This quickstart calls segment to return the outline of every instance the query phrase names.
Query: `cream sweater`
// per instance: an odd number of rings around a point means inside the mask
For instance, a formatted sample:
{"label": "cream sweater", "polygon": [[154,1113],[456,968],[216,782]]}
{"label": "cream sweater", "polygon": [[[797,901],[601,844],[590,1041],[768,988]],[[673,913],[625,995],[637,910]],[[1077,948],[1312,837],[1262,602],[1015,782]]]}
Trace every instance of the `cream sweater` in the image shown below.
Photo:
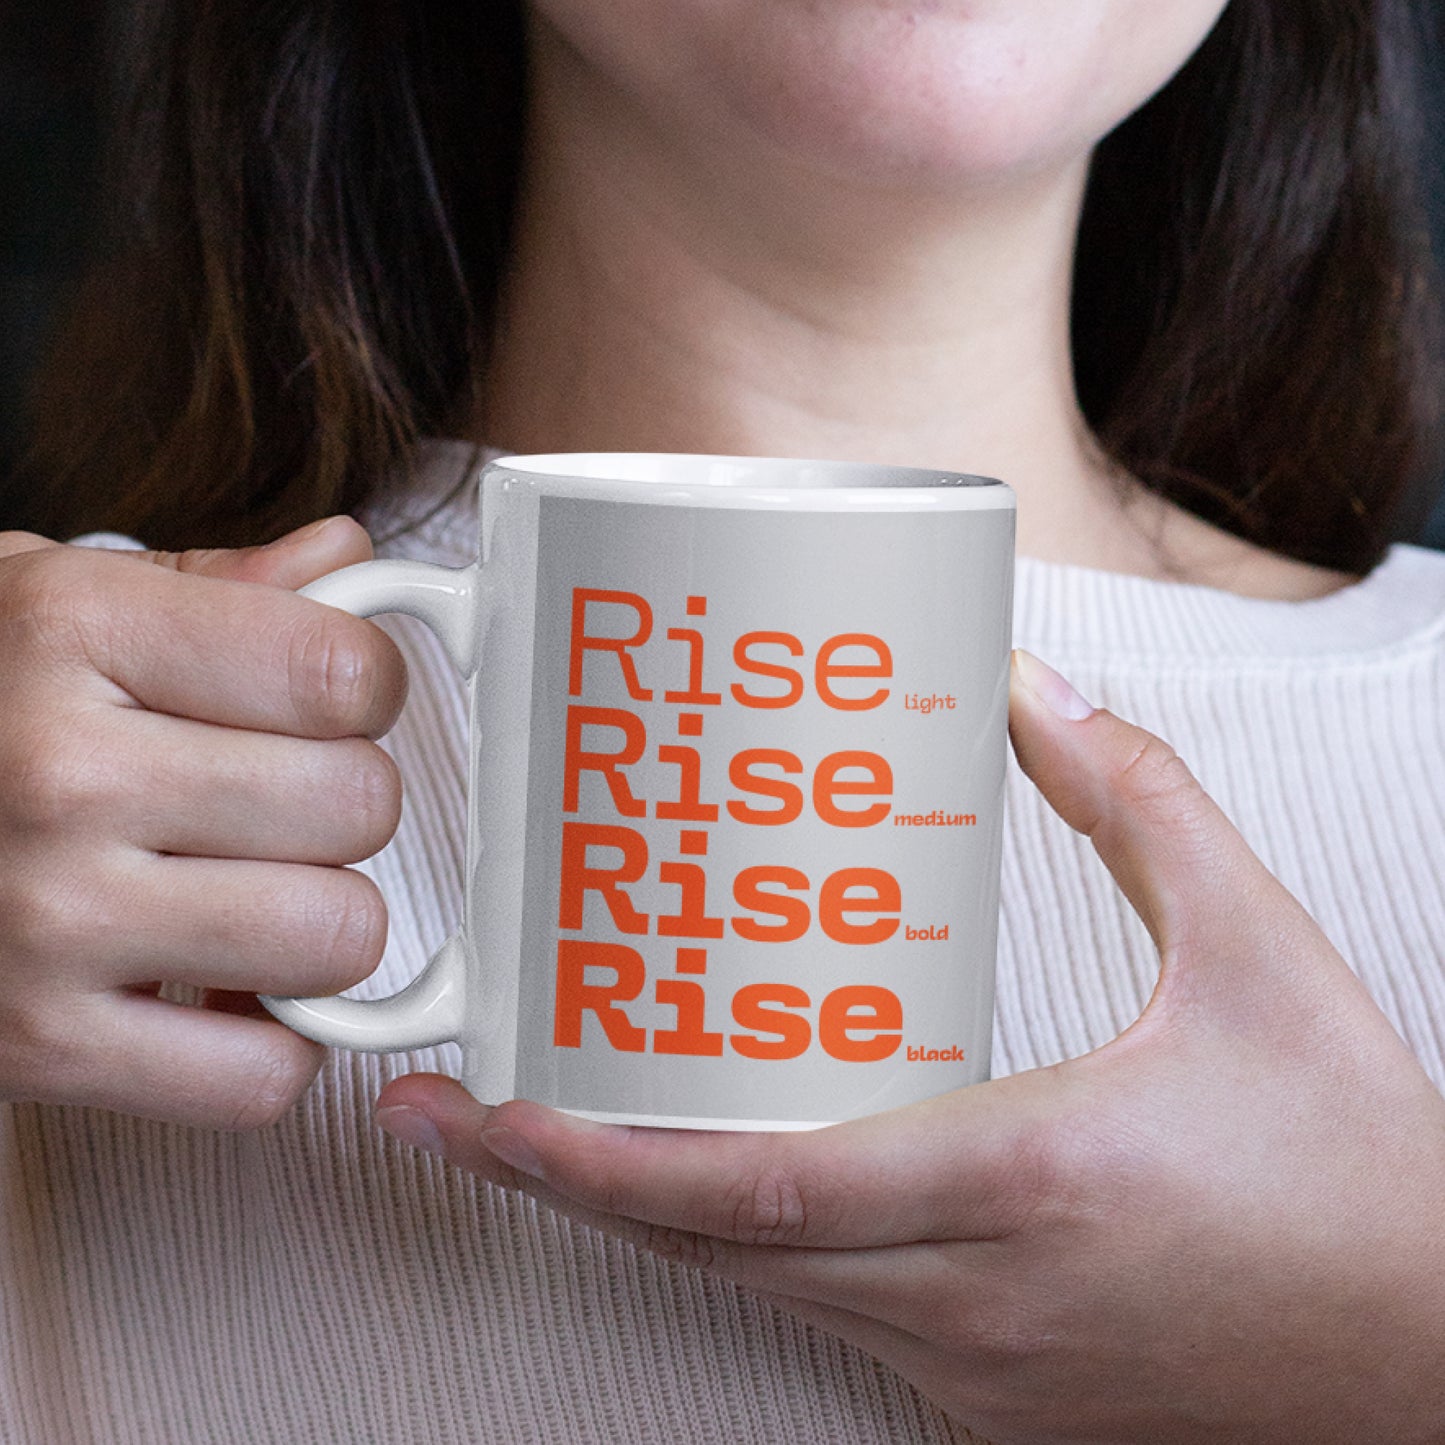
{"label": "cream sweater", "polygon": [[[724,1283],[658,1262],[392,1143],[370,1123],[370,1106],[384,1078],[418,1068],[456,1067],[450,1048],[386,1056],[334,1054],[306,1100],[276,1127],[246,1135],[214,1134],[78,1108],[0,1107],[0,1441],[7,1445],[278,1445],[282,1442],[825,1442],[829,1445],[969,1439],[880,1364]],[[1400,546],[1359,586],[1299,604],[1244,599],[1208,589],[1020,560],[1015,638],[1062,670],[1088,697],[1170,739],[1264,858],[1342,949],[1436,1081],[1445,1085],[1445,555]],[[1014,767],[1009,785],[995,1048],[998,1075],[1062,1059],[1107,1041],[1138,1015],[1157,971],[1146,934],[1084,842],[1062,825]],[[395,842],[370,865],[391,904],[392,933],[383,969],[366,992],[395,992],[453,927],[460,911],[465,718],[462,687],[430,635],[406,622],[391,624],[412,665],[412,699],[390,741],[407,783],[406,816]],[[371,524],[384,552],[462,565],[477,547],[468,449],[441,445],[429,457],[424,487]]]}

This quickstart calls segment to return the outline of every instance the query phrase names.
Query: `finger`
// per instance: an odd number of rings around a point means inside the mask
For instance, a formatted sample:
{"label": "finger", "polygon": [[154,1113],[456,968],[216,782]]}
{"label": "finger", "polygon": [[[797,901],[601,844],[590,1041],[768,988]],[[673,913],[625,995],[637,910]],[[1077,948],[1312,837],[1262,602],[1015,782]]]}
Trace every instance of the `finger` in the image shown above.
{"label": "finger", "polygon": [[140,712],[126,721],[128,746],[95,754],[98,777],[87,786],[94,807],[102,810],[115,835],[144,850],[192,856],[338,865],[358,862],[384,848],[400,820],[401,780],[394,762],[377,744],[358,737],[322,741],[251,732]]}
{"label": "finger", "polygon": [[[584,1207],[543,1183],[525,1179],[516,1185],[496,1179],[506,1187],[518,1187],[539,1201],[585,1225],[623,1240],[674,1265],[702,1270],[753,1291],[772,1294],[856,1320],[866,1317],[895,1342],[941,1331],[946,1317],[962,1334],[970,1312],[958,1282],[969,1253],[997,1246],[985,1242],[951,1243],[916,1242],[902,1245],[833,1249],[746,1245],[721,1237],[652,1224]],[[937,1251],[950,1249],[957,1257],[939,1261]]]}
{"label": "finger", "polygon": [[1061,677],[1029,654],[1016,651],[1011,682],[1010,731],[1019,764],[1059,815],[1091,842],[1166,958],[1192,943],[1216,955],[1247,957],[1261,953],[1261,940],[1283,927],[1317,931],[1302,908],[1269,872],[1173,750],[1159,738],[1101,709],[1092,709]]}
{"label": "finger", "polygon": [[202,1127],[230,1130],[254,1129],[274,1123],[296,1102],[314,1079],[326,1050],[276,1022],[227,1015],[137,994],[117,993],[97,996],[72,1011],[69,1025],[75,1044],[53,1051],[51,1071],[40,1081],[46,1101],[86,1103],[126,1113]]}
{"label": "finger", "polygon": [[61,545],[52,540],[36,534],[18,531],[0,532],[0,559],[21,555],[26,552],[52,549]]}
{"label": "finger", "polygon": [[393,642],[375,625],[277,588],[138,565],[123,554],[60,548],[25,553],[7,561],[7,609],[42,638],[36,645],[74,670],[108,679],[120,692],[116,699],[156,711],[230,726],[309,737],[380,736],[392,725],[406,695],[405,666]]}
{"label": "finger", "polygon": [[309,524],[261,546],[232,549],[198,549],[181,552],[139,552],[130,556],[175,571],[215,578],[258,583],[295,590],[339,568],[372,558],[370,537],[357,521],[347,516],[333,516]]}
{"label": "finger", "polygon": [[600,1125],[521,1100],[484,1111],[457,1082],[438,1075],[412,1075],[387,1083],[377,1106],[409,1106],[430,1119],[452,1162],[485,1174],[496,1157],[587,1209],[634,1218],[647,1224],[746,1244],[841,1249],[932,1239],[1003,1237],[1026,1220],[1049,1185],[1049,1146],[1058,1134],[1058,1079],[1053,1071],[1035,1071],[830,1128],[792,1133],[716,1133]]}
{"label": "finger", "polygon": [[[146,858],[138,854],[129,867],[113,871],[101,896],[86,900],[84,933],[78,931],[73,950],[87,949],[95,979],[103,988],[161,979],[223,990],[291,996],[330,995],[357,984],[377,969],[387,938],[387,910],[379,891],[368,877],[351,869],[193,858]],[[65,949],[63,928],[52,928],[51,951]],[[104,959],[97,959],[97,936],[104,940]]]}
{"label": "finger", "polygon": [[[834,1315],[833,1326],[863,1319],[864,1311],[877,1326],[875,1344],[887,1338],[897,1345],[938,1324],[940,1278],[950,1290],[956,1284],[957,1264],[940,1271],[931,1243],[841,1249],[742,1244],[731,1239],[662,1225],[583,1204],[538,1177],[515,1168],[452,1129],[444,1135],[414,1106],[394,1102],[403,1095],[389,1084],[377,1106],[377,1124],[404,1142],[436,1152],[453,1164],[502,1187],[516,1189],[576,1221],[679,1265],[702,1269],[757,1292],[785,1296],[788,1302],[812,1306],[815,1320]],[[481,1120],[495,1111],[473,1103],[471,1116]],[[428,1076],[456,1088],[455,1082],[440,1076]],[[848,1337],[860,1342],[856,1327]]]}

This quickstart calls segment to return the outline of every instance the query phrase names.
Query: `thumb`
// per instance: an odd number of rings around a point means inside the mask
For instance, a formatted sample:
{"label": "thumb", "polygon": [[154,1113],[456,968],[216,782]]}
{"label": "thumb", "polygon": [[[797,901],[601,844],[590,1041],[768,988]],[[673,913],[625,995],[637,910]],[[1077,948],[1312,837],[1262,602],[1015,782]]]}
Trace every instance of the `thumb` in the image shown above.
{"label": "thumb", "polygon": [[1210,954],[1241,958],[1264,955],[1285,931],[1305,927],[1315,939],[1319,932],[1302,907],[1267,869],[1167,742],[1101,709],[1093,709],[1060,675],[1026,652],[1015,651],[1010,694],[1010,734],[1020,765],[1056,812],[1073,828],[1086,835],[1148,930],[1167,963],[1183,950],[1207,949]]}
{"label": "thumb", "polygon": [[144,560],[183,573],[223,579],[259,583],[295,590],[339,568],[370,559],[372,551],[371,541],[364,529],[350,517],[337,515],[306,525],[264,545],[233,549],[196,549],[177,553],[156,551],[132,554]]}
{"label": "thumb", "polygon": [[403,1141],[441,1153],[449,1162],[498,1183],[569,1201],[598,1220],[619,1214],[660,1228],[743,1243],[838,1248],[956,1237],[996,1237],[1014,1227],[1028,1207],[1050,1126],[1065,1105],[1065,1077],[1056,1070],[1036,1070],[946,1093],[902,1108],[815,1130],[767,1132],[706,1132],[597,1123],[528,1101],[513,1100],[490,1109],[477,1103],[454,1078],[416,1073],[389,1082],[377,1099],[377,1123]]}

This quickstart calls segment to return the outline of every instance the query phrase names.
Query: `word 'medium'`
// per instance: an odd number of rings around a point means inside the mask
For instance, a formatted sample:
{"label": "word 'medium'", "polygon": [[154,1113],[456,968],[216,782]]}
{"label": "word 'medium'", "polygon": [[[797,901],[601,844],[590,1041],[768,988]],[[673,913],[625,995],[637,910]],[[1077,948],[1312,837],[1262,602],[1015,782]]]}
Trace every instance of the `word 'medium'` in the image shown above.
{"label": "word 'medium'", "polygon": [[[814,1045],[839,1061],[866,1062],[885,1059],[899,1049],[904,1015],[897,995],[883,986],[845,981],[817,998],[795,984],[761,980],[738,987],[728,1002],[731,1026],[724,1031],[707,1006],[708,946],[731,939],[776,946],[819,935],[840,944],[876,945],[900,931],[903,903],[898,879],[882,867],[844,867],[819,878],[798,867],[758,861],[725,881],[709,876],[706,862],[712,824],[756,829],[762,842],[808,813],[832,829],[867,830],[881,824],[892,811],[893,775],[888,759],[871,750],[842,747],[806,759],[777,746],[742,746],[726,762],[727,787],[703,796],[703,709],[724,708],[759,717],[797,705],[808,693],[839,714],[869,713],[889,698],[893,664],[887,643],[870,633],[841,633],[828,638],[810,655],[801,639],[785,631],[753,630],[736,637],[721,669],[698,627],[674,626],[655,639],[653,607],[636,592],[579,587],[572,590],[564,751],[554,1044],[580,1048],[588,1015],[614,1051],[775,1059],[797,1058]],[[648,721],[629,704],[655,702],[665,666],[678,686],[661,690],[661,702],[675,706],[675,737],[650,738]],[[647,935],[669,940],[673,975],[649,978],[648,960],[633,941]],[[644,1028],[628,1006],[642,1000],[672,1010],[670,1027]],[[676,846],[659,849],[638,826],[647,818],[677,825]],[[638,905],[642,880],[674,890],[670,906],[650,912]],[[645,790],[634,767],[650,753],[667,785]],[[579,817],[584,790],[611,806],[605,821]],[[584,680],[610,683],[609,706],[584,702]],[[706,617],[706,597],[687,597],[686,618]],[[589,895],[596,902],[586,937],[581,936]],[[612,937],[597,937],[605,913]]]}

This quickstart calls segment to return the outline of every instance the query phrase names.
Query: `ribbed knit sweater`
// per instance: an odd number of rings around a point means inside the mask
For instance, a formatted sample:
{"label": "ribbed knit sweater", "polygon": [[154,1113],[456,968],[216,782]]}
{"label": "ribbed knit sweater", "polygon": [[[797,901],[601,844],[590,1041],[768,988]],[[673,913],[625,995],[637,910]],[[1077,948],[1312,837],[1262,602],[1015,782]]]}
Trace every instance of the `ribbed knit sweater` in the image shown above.
{"label": "ribbed knit sweater", "polygon": [[[455,1070],[452,1047],[389,1056],[333,1053],[309,1096],[275,1127],[239,1136],[171,1126],[78,1107],[0,1106],[0,1441],[5,1445],[293,1445],[303,1442],[754,1442],[956,1441],[970,1439],[880,1364],[728,1284],[645,1256],[389,1141],[369,1120],[383,1080],[418,1068]],[[1356,969],[1438,1085],[1445,1084],[1445,555],[1399,546],[1359,585],[1299,604],[1247,599],[1202,587],[1019,560],[1015,639],[1057,667],[1090,699],[1165,736]],[[999,1075],[1071,1057],[1109,1040],[1138,1015],[1158,971],[1147,935],[1093,854],[1010,765],[993,1071]],[[391,938],[381,971],[361,993],[392,993],[415,973],[460,917],[466,748],[463,688],[432,636],[408,622],[387,622],[412,667],[411,699],[389,742],[407,782],[406,814],[395,841],[369,865],[391,905]],[[467,448],[434,446],[419,486],[370,520],[383,552],[461,565],[476,555],[475,492]]]}

